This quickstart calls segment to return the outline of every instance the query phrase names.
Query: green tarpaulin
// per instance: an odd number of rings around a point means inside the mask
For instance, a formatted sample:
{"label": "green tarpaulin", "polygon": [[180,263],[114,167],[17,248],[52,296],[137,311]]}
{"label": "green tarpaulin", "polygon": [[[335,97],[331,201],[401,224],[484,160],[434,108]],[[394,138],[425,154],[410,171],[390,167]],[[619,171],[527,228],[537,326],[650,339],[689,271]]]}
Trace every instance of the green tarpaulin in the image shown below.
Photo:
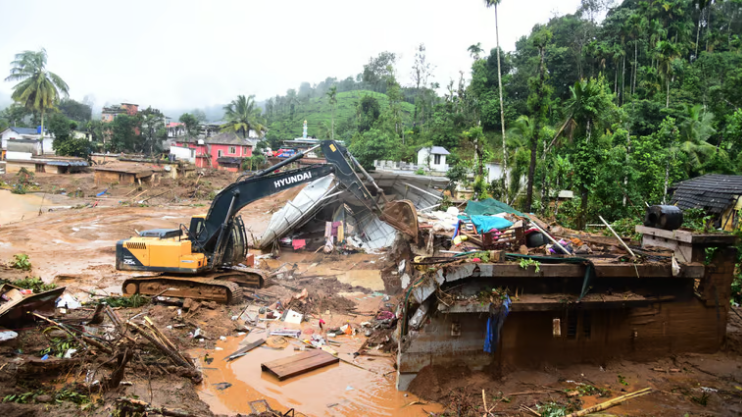
{"label": "green tarpaulin", "polygon": [[475,215],[493,215],[505,212],[523,217],[527,217],[524,214],[504,203],[494,199],[490,198],[480,201],[468,201],[464,212],[470,216]]}

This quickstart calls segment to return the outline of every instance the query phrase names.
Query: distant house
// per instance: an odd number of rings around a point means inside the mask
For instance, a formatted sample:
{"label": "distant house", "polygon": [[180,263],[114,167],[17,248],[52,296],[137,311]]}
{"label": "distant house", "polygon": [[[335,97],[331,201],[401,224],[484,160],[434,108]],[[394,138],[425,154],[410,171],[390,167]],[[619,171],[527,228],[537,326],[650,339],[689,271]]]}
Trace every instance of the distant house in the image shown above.
{"label": "distant house", "polygon": [[241,160],[246,157],[251,157],[254,149],[257,143],[257,139],[244,139],[235,132],[223,132],[212,136],[200,139],[195,143],[188,143],[184,141],[178,141],[175,146],[180,147],[192,148],[196,150],[195,161],[196,166],[200,168],[211,168],[224,169],[237,172],[238,168],[236,158]]}
{"label": "distant house", "polygon": [[0,151],[0,160],[5,160],[8,156],[8,141],[13,140],[33,141],[37,150],[35,154],[36,156],[41,154],[42,143],[43,145],[43,154],[55,154],[52,146],[53,140],[52,136],[48,132],[45,132],[42,142],[42,136],[40,133],[40,128],[32,128],[10,127],[0,133],[2,148]]}
{"label": "distant house", "polygon": [[122,103],[119,105],[114,105],[107,107],[103,107],[101,118],[102,122],[106,123],[110,123],[118,116],[124,114],[131,116],[136,116],[138,112],[138,105],[130,103]]}
{"label": "distant house", "polygon": [[418,158],[417,165],[428,167],[431,171],[444,172],[448,172],[448,165],[446,162],[446,157],[451,154],[445,148],[438,146],[433,146],[431,147],[423,148],[418,151]]}
{"label": "distant house", "polygon": [[171,122],[166,125],[168,138],[174,138],[181,137],[185,136],[186,132],[185,126],[183,123],[175,122]]}
{"label": "distant house", "polygon": [[714,227],[729,231],[742,227],[738,211],[742,209],[742,175],[730,175],[709,174],[681,182],[669,189],[674,192],[671,203],[684,210],[691,209],[702,209],[706,214],[711,216]]}
{"label": "distant house", "polygon": [[6,173],[14,173],[18,172],[23,168],[31,172],[53,174],[68,174],[82,172],[89,166],[88,162],[81,158],[72,157],[47,156],[35,156],[28,158],[23,158],[19,159],[9,158],[6,162]]}

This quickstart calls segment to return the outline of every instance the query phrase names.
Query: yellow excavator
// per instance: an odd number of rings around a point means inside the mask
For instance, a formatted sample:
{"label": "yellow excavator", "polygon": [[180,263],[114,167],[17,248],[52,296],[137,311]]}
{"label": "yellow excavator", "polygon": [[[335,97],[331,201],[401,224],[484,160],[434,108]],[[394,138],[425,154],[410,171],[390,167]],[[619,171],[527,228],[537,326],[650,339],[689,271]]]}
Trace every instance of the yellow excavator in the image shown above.
{"label": "yellow excavator", "polygon": [[[158,295],[214,301],[227,304],[236,304],[242,301],[242,287],[263,287],[267,276],[260,270],[243,266],[247,253],[247,241],[244,225],[238,213],[242,208],[255,201],[290,188],[333,174],[338,182],[369,209],[379,214],[381,219],[416,241],[418,233],[417,214],[414,205],[408,200],[387,202],[381,190],[353,156],[337,142],[328,140],[247,178],[240,178],[216,195],[207,214],[192,217],[188,228],[181,224],[178,229],[153,229],[140,232],[138,236],[116,242],[116,269],[124,271],[143,271],[161,273],[157,275],[132,277],[123,282],[123,294],[129,296],[135,294]],[[301,158],[320,147],[328,163],[287,171],[279,172],[280,169]],[[383,209],[361,180],[353,166],[373,184],[378,197],[383,197]]]}

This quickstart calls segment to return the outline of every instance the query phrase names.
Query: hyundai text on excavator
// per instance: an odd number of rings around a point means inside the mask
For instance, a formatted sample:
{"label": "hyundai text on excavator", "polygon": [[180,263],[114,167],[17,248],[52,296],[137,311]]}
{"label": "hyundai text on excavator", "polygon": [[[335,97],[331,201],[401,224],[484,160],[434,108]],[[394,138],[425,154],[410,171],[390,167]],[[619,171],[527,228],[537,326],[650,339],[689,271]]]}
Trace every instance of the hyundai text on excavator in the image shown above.
{"label": "hyundai text on excavator", "polygon": [[[323,141],[318,145],[247,178],[237,180],[216,195],[207,214],[192,217],[188,228],[181,224],[178,229],[156,229],[143,231],[137,236],[116,243],[116,269],[124,271],[143,271],[160,273],[160,275],[131,277],[123,283],[123,295],[144,294],[210,300],[228,304],[240,303],[242,299],[242,287],[263,287],[266,277],[261,270],[243,266],[247,253],[247,242],[244,224],[237,214],[242,208],[255,201],[293,187],[333,174],[338,182],[369,209],[380,215],[380,219],[416,240],[418,231],[416,211],[413,204],[406,200],[386,202],[386,198],[370,176],[346,149],[334,141]],[[281,172],[277,171],[319,147],[328,163]],[[384,199],[383,211],[351,165],[362,172]]]}

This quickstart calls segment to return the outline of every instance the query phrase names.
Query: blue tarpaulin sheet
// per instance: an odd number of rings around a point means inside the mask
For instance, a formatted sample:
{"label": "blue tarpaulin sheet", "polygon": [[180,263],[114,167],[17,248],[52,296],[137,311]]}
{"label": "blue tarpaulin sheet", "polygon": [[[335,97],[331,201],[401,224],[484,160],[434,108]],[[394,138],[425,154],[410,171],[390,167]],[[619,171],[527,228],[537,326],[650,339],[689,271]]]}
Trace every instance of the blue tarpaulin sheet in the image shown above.
{"label": "blue tarpaulin sheet", "polygon": [[493,215],[503,213],[508,213],[517,215],[525,218],[525,215],[512,207],[495,199],[489,198],[481,201],[468,201],[464,212],[470,216],[481,215]]}
{"label": "blue tarpaulin sheet", "polygon": [[477,232],[481,234],[486,233],[494,229],[502,230],[507,228],[513,225],[513,223],[507,219],[495,216],[472,215],[470,217],[472,222],[476,228]]}

